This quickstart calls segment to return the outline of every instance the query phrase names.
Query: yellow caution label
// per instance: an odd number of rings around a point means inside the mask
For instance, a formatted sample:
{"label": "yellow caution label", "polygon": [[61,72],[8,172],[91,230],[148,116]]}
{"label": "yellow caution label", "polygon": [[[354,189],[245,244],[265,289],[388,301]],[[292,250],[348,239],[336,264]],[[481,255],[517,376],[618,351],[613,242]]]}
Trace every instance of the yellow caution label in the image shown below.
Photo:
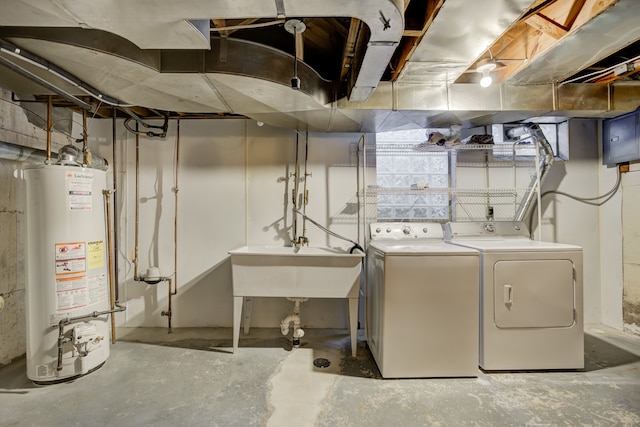
{"label": "yellow caution label", "polygon": [[105,264],[104,255],[104,241],[100,240],[101,241],[91,241],[87,242],[87,265],[88,269],[102,268]]}

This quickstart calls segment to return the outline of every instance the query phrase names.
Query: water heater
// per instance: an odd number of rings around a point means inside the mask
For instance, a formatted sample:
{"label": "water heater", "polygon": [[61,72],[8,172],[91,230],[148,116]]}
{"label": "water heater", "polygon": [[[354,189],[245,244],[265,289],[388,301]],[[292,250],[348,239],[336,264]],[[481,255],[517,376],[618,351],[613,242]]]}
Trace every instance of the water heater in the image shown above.
{"label": "water heater", "polygon": [[109,314],[95,315],[109,310],[108,264],[106,238],[105,207],[103,191],[106,187],[106,172],[77,166],[41,165],[25,169],[26,193],[25,207],[27,240],[26,275],[27,377],[35,382],[44,384],[70,380],[93,371],[103,365],[109,355]]}

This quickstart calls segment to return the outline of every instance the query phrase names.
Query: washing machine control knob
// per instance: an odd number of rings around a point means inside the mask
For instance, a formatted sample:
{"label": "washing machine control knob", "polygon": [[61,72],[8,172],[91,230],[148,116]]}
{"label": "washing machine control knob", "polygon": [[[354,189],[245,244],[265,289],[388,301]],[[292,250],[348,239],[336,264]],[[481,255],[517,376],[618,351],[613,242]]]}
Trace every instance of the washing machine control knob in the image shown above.
{"label": "washing machine control knob", "polygon": [[485,223],[483,227],[484,231],[488,233],[494,233],[495,231],[495,225],[491,223]]}
{"label": "washing machine control knob", "polygon": [[412,234],[411,233],[411,227],[407,226],[406,226],[402,228],[403,233],[406,235]]}
{"label": "washing machine control knob", "polygon": [[422,230],[424,234],[427,234],[428,232],[428,228],[426,227],[425,226]]}
{"label": "washing machine control knob", "polygon": [[390,233],[392,231],[391,227],[388,227],[386,230],[387,233]]}
{"label": "washing machine control knob", "polygon": [[379,227],[377,227],[375,231],[377,232],[375,233],[380,233],[381,232],[381,228]]}

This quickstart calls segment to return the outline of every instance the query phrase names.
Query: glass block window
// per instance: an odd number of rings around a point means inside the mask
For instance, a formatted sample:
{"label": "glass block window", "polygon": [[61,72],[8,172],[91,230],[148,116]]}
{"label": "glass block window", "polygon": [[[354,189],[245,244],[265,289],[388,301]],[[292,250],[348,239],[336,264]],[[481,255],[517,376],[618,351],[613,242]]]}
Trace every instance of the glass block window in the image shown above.
{"label": "glass block window", "polygon": [[377,220],[440,220],[445,221],[450,218],[450,203],[448,190],[450,185],[449,155],[446,151],[440,152],[423,149],[429,130],[423,130],[381,133],[377,134],[376,162]]}

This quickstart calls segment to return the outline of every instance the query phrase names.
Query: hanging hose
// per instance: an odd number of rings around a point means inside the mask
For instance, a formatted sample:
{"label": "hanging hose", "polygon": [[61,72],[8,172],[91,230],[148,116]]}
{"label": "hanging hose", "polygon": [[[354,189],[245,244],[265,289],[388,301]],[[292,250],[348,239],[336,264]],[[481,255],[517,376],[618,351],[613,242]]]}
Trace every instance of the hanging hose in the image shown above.
{"label": "hanging hose", "polygon": [[332,236],[351,243],[355,246],[351,249],[350,253],[357,249],[364,251],[360,245],[355,241],[348,238],[340,235],[332,231],[321,225],[297,209],[293,209],[293,213],[294,212],[302,216],[306,220],[307,220],[326,233]]}

